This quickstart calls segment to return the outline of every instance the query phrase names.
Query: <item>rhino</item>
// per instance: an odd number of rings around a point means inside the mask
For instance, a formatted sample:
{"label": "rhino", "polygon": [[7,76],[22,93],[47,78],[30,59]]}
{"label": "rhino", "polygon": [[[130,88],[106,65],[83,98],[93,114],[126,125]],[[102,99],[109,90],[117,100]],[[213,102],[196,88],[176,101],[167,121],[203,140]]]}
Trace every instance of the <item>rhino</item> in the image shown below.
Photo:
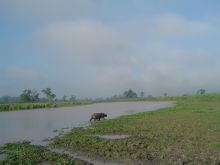
{"label": "rhino", "polygon": [[94,113],[91,115],[90,122],[93,120],[96,121],[96,120],[105,119],[106,116],[107,118],[107,114],[103,113]]}

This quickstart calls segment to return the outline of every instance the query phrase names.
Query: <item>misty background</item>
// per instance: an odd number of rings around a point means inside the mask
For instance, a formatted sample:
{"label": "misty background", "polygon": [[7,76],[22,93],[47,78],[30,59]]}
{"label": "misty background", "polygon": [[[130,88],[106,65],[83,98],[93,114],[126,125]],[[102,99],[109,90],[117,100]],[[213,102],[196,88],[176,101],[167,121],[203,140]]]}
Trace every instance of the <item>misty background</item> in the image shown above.
{"label": "misty background", "polygon": [[139,93],[144,90],[145,95],[151,95],[155,96],[162,95],[166,92],[170,95],[194,94],[198,89],[203,88],[210,92],[220,92],[220,53],[219,49],[220,33],[219,8],[220,2],[215,0],[210,1],[190,0],[159,0],[155,1],[135,0],[61,0],[40,0],[36,1],[22,0],[6,0],[0,2],[0,96],[8,95],[17,96],[25,89],[41,90],[47,87],[51,88],[58,97],[74,94],[78,97],[105,97],[123,93],[126,90],[131,89]]}

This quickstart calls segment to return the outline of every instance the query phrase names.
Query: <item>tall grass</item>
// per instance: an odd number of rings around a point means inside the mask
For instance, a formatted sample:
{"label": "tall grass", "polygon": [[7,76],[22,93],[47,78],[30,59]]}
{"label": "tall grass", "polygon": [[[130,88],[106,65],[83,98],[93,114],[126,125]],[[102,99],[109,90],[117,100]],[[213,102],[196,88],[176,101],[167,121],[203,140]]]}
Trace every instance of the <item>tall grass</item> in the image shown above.
{"label": "tall grass", "polygon": [[72,106],[83,105],[90,104],[93,102],[87,101],[78,101],[76,102],[47,102],[31,103],[14,103],[4,104],[0,104],[0,111],[7,111],[24,110],[33,109],[50,108],[61,107]]}

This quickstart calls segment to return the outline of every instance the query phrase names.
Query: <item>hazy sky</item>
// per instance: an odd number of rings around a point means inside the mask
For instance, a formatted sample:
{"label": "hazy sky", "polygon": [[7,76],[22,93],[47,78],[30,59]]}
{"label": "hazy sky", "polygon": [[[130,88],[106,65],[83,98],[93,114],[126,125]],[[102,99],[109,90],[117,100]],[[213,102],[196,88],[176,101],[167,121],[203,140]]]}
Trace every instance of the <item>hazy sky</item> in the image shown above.
{"label": "hazy sky", "polygon": [[181,95],[187,93],[192,94],[202,87],[210,92],[220,92],[220,0],[214,0],[0,0],[0,96],[7,95],[18,96],[22,90],[29,88],[40,91],[49,86],[58,97],[74,94],[78,97],[104,97],[122,93],[128,89],[132,89],[138,93],[143,90],[146,95],[161,95],[166,92],[170,95]]}

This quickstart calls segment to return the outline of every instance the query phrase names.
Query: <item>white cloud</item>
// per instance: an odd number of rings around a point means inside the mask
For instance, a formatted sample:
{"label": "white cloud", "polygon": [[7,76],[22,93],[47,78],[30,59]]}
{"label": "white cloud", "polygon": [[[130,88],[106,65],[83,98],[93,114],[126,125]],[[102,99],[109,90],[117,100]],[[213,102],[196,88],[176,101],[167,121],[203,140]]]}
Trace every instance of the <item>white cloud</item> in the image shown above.
{"label": "white cloud", "polygon": [[[13,51],[11,56],[25,54],[23,58],[29,57],[31,60],[33,56],[39,60],[34,67],[22,67],[22,62],[18,60],[14,67],[2,72],[5,88],[10,81],[11,87],[18,87],[20,84],[20,90],[29,87],[38,90],[48,86],[55,90],[56,95],[64,95],[75,94],[82,97],[101,96],[107,96],[117,94],[131,88],[138,92],[144,90],[146,94],[160,95],[164,92],[168,92],[168,94],[181,94],[191,92],[203,87],[208,90],[219,90],[220,63],[218,58],[208,50],[200,46],[200,41],[211,35],[216,34],[217,29],[211,23],[200,20],[195,20],[173,13],[163,14],[164,2],[158,3],[157,10],[151,8],[156,5],[150,2],[148,6],[149,12],[145,13],[145,1],[133,1],[134,8],[142,10],[135,14],[131,12],[127,16],[126,12],[120,16],[120,20],[127,19],[127,21],[116,22],[114,17],[118,14],[118,8],[116,13],[112,14],[109,9],[105,11],[106,3],[94,0],[38,0],[34,1],[26,0],[7,0],[0,2],[0,18],[23,26],[18,28],[18,33],[22,28],[29,28],[30,23],[33,29],[37,29],[33,34],[34,43],[24,45],[24,50],[14,49],[22,44],[16,44],[16,46],[8,44],[8,50]],[[50,62],[45,67],[39,66],[43,60],[45,55],[45,60]],[[23,31],[19,36],[19,41],[22,40]],[[159,15],[152,15],[152,13],[159,13]],[[26,47],[31,50],[26,52]],[[135,19],[131,21],[131,17]],[[38,50],[34,50],[37,46]],[[39,58],[35,57],[39,54]]]}
{"label": "white cloud", "polygon": [[147,35],[161,37],[174,37],[197,36],[206,34],[210,32],[211,28],[207,23],[202,23],[190,21],[175,15],[156,16],[150,26],[153,31],[150,35],[144,28],[139,28],[140,32],[135,28],[127,30],[125,26],[113,26],[97,21],[75,21],[57,22],[49,24],[38,31],[34,35],[41,44],[52,52],[49,56],[60,63],[60,66],[72,70],[72,74],[81,74],[80,78],[69,77],[61,76],[59,79],[68,84],[76,84],[76,86],[69,87],[69,91],[77,91],[87,96],[104,96],[116,94],[130,88],[139,91],[144,90],[146,94],[161,95],[164,91],[173,94],[181,94],[195,91],[199,88],[205,88],[210,90],[217,89],[217,83],[220,72],[220,62],[210,53],[201,49],[189,50],[166,45],[166,43],[162,43],[158,44],[157,40],[143,44],[139,39],[133,37],[135,33],[141,33]]}
{"label": "white cloud", "polygon": [[83,61],[87,64],[98,65],[116,65],[129,62],[128,60],[133,43],[129,41],[116,29],[114,27],[108,26],[100,22],[94,21],[78,21],[74,22],[70,21],[71,22],[63,22],[53,23],[47,26],[35,33],[35,37],[47,48],[53,51],[54,55],[60,58],[68,59],[73,62]]}
{"label": "white cloud", "polygon": [[130,20],[121,24],[120,28],[129,33],[131,33],[129,35],[135,38],[139,37],[139,38],[143,37],[150,38],[155,40],[164,39],[176,39],[195,38],[208,36],[211,34],[216,34],[216,28],[211,22],[205,21],[201,21],[197,20],[189,19],[185,17],[174,13],[170,14],[165,13],[159,15],[147,16],[143,18],[139,18],[134,20]]}
{"label": "white cloud", "polygon": [[210,23],[197,21],[193,20],[188,20],[185,18],[181,16],[174,14],[163,14],[153,18],[153,20],[150,20],[148,23],[149,26],[147,30],[148,32],[149,33],[155,36],[164,37],[189,37],[202,36],[206,35],[212,31],[214,30],[214,28]]}
{"label": "white cloud", "polygon": [[35,21],[44,21],[53,20],[73,18],[77,18],[95,16],[97,10],[96,6],[94,2],[90,0],[82,0],[84,1],[76,0],[39,0],[35,1],[25,0],[9,0],[5,1],[1,1],[0,4],[0,15],[10,18],[21,21],[26,21],[30,22]]}

